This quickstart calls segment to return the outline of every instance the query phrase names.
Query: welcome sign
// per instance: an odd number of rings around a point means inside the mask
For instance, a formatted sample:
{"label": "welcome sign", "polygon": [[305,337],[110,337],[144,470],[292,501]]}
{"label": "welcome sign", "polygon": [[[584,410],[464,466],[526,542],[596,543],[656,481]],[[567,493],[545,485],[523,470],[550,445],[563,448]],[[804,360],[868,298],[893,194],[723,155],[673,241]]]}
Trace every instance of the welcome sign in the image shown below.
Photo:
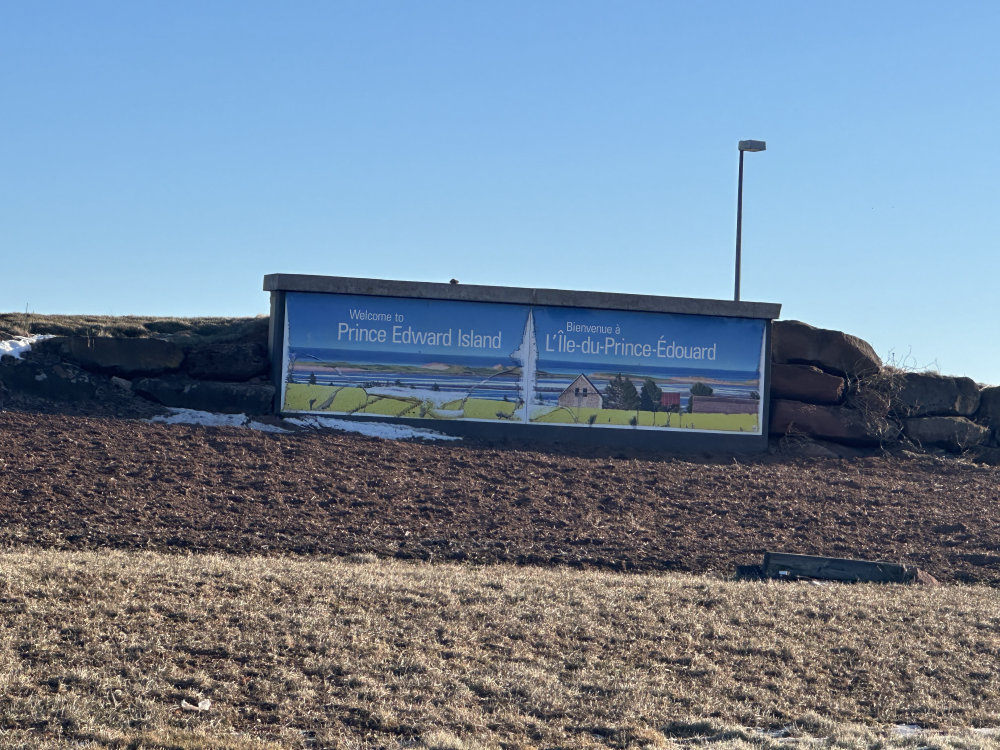
{"label": "welcome sign", "polygon": [[[472,423],[584,429],[727,434],[747,437],[764,435],[768,318],[547,304],[375,294],[325,293],[284,289],[279,299],[280,342],[279,408],[280,412],[459,424]],[[402,290],[456,294],[448,285],[408,285]],[[587,293],[553,292],[554,300],[584,301]],[[489,297],[504,299],[503,289],[485,287]],[[341,283],[337,289],[366,286]]]}

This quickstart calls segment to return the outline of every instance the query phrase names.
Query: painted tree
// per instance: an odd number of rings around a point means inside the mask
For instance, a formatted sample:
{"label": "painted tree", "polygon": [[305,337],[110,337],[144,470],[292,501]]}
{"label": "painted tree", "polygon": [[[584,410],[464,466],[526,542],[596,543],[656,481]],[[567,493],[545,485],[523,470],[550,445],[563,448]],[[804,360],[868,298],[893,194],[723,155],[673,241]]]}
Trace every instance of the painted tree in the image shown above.
{"label": "painted tree", "polygon": [[616,377],[611,380],[605,390],[603,403],[604,407],[610,409],[633,410],[640,407],[640,396],[635,386],[628,377],[623,377],[620,372]]}
{"label": "painted tree", "polygon": [[622,374],[618,374],[617,376],[609,381],[605,389],[603,396],[603,407],[609,409],[617,409],[621,408],[621,392],[623,384]]}
{"label": "painted tree", "polygon": [[714,392],[712,388],[706,384],[700,381],[693,384],[690,389],[691,395],[698,396],[711,396]]}
{"label": "painted tree", "polygon": [[630,378],[626,377],[624,382],[623,393],[624,408],[630,410],[635,410],[639,409],[641,400],[638,391]]}
{"label": "painted tree", "polygon": [[645,378],[640,394],[640,410],[655,412],[660,411],[661,405],[662,389],[650,378]]}

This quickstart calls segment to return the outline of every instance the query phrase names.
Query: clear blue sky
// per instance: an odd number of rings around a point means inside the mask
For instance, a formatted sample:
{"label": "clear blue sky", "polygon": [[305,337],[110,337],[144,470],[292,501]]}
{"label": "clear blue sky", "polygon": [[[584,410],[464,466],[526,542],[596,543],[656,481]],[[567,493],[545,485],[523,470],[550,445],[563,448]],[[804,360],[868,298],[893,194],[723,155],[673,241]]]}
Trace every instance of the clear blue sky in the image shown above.
{"label": "clear blue sky", "polygon": [[885,359],[1000,384],[1000,352],[993,333],[1000,321],[1000,209],[1000,2],[593,2],[589,1],[419,2],[49,2],[4,2],[0,32],[0,229],[3,312],[250,316],[268,311],[261,277],[279,272],[599,290],[729,299],[733,292],[738,139],[766,139],[768,151],[746,156],[742,298],[783,304],[782,317],[849,331],[868,340]]}

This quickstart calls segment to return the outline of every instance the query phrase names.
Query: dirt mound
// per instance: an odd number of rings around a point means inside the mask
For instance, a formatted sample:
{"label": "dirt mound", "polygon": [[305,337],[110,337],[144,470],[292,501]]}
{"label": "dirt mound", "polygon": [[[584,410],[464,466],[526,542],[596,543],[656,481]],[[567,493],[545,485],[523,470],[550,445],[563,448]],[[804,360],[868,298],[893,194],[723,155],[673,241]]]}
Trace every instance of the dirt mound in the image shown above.
{"label": "dirt mound", "polygon": [[242,429],[149,424],[136,420],[0,411],[0,546],[103,548],[216,551],[243,554],[329,554],[372,553],[388,557],[576,565],[642,571],[663,569],[731,574],[736,565],[759,561],[764,550],[903,561],[920,566],[941,580],[1000,584],[1000,528],[995,523],[1000,469],[935,458],[779,459],[692,461],[637,454],[619,455],[503,447],[471,443],[441,445],[386,441],[339,433],[268,434]]}

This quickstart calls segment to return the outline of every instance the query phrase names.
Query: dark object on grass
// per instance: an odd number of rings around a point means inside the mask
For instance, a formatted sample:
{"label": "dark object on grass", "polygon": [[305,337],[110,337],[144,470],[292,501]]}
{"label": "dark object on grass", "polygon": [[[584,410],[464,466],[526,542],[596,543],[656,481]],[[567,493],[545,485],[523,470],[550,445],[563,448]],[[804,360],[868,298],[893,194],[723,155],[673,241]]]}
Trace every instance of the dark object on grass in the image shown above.
{"label": "dark object on grass", "polygon": [[751,580],[755,581],[764,580],[765,577],[761,565],[737,565],[735,575],[738,580]]}
{"label": "dark object on grass", "polygon": [[915,566],[881,561],[872,561],[772,552],[765,552],[762,566],[739,566],[737,576],[744,578],[753,578],[758,571],[761,577],[791,580],[812,579],[851,582],[896,583],[930,585],[939,585],[935,578]]}

